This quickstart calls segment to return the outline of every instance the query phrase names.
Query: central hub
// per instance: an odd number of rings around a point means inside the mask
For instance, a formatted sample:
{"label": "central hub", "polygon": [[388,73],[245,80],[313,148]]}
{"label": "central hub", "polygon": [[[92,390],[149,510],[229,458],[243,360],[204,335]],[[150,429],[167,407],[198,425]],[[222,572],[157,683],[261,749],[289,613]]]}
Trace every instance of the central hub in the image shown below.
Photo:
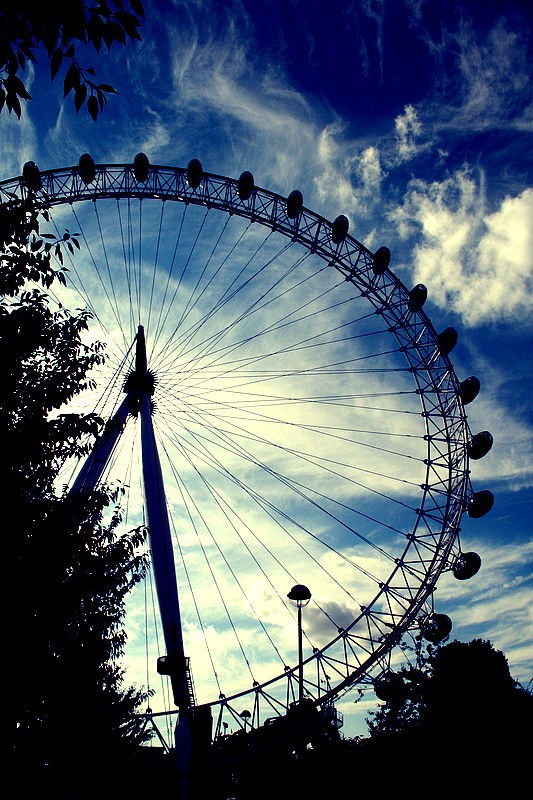
{"label": "central hub", "polygon": [[141,396],[145,395],[152,399],[155,390],[156,380],[154,373],[148,369],[147,365],[146,346],[143,326],[139,326],[136,338],[136,350],[135,367],[128,375],[124,383],[123,390],[128,396],[131,413],[135,415],[138,413],[141,403]]}
{"label": "central hub", "polygon": [[153,396],[155,389],[156,379],[154,374],[149,370],[145,370],[144,374],[136,369],[129,373],[124,383],[123,389],[125,393],[133,393],[137,394],[144,393],[151,397]]}

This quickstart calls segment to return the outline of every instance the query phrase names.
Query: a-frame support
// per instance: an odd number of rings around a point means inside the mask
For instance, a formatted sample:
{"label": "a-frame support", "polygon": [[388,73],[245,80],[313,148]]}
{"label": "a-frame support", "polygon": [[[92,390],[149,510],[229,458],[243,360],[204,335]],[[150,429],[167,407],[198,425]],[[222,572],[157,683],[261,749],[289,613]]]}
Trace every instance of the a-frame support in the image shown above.
{"label": "a-frame support", "polygon": [[140,416],[141,431],[143,479],[145,491],[146,518],[149,534],[153,568],[167,654],[158,659],[158,672],[170,676],[175,704],[179,710],[175,741],[179,783],[179,800],[186,800],[190,794],[188,789],[191,753],[191,718],[195,703],[189,660],[185,658],[174,556],[163,478],[156,442],[152,414],[152,399],[155,383],[153,375],[148,371],[144,330],[139,326],[136,339],[136,353],[135,368],[128,377],[124,386],[126,397],[98,440],[70,490],[75,494],[91,492],[96,488],[116,447],[129,415]]}

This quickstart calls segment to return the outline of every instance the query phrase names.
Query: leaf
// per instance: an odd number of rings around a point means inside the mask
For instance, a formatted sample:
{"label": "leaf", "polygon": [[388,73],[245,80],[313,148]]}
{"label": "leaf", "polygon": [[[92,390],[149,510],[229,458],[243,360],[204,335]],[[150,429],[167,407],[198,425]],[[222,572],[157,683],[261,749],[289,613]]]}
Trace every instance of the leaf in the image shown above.
{"label": "leaf", "polygon": [[102,91],[108,93],[119,94],[117,90],[112,86],[107,84],[101,84],[97,87]]}
{"label": "leaf", "polygon": [[118,11],[114,14],[116,19],[122,27],[125,32],[130,38],[140,40],[141,38],[137,30],[137,29],[141,24],[140,20],[134,15],[123,11]]}
{"label": "leaf", "polygon": [[77,114],[84,103],[87,95],[87,87],[85,84],[81,84],[80,86],[76,88],[75,92],[74,101],[76,112]]}
{"label": "leaf", "polygon": [[18,45],[19,50],[32,62],[36,63],[36,59],[31,49],[29,49],[36,46],[29,43],[25,43],[19,42]]}
{"label": "leaf", "polygon": [[56,27],[54,30],[54,26],[47,26],[44,31],[42,37],[42,42],[44,46],[49,57],[57,46],[58,36],[58,31]]}
{"label": "leaf", "polygon": [[133,11],[139,16],[145,20],[145,13],[144,9],[143,4],[140,0],[130,0],[130,5]]}
{"label": "leaf", "polygon": [[73,63],[69,67],[65,76],[63,88],[64,92],[64,98],[68,95],[72,89],[78,87],[81,81],[80,71],[78,67]]}
{"label": "leaf", "polygon": [[53,81],[57,74],[61,66],[63,59],[63,53],[61,49],[57,48],[52,54],[50,60],[50,64],[51,80]]}
{"label": "leaf", "polygon": [[8,92],[8,94],[13,93],[26,100],[31,99],[31,95],[27,91],[24,85],[18,76],[11,74],[6,77],[4,84]]}
{"label": "leaf", "polygon": [[98,54],[101,47],[103,31],[105,25],[99,13],[95,10],[90,10],[91,15],[87,27],[87,34],[88,42],[91,43]]}
{"label": "leaf", "polygon": [[15,94],[8,93],[6,97],[6,106],[10,112],[14,111],[18,118],[20,119],[21,113],[21,107],[20,102],[18,98]]}
{"label": "leaf", "polygon": [[90,115],[93,120],[96,121],[98,116],[99,111],[98,102],[97,98],[92,94],[87,101],[87,108]]}
{"label": "leaf", "polygon": [[110,49],[115,40],[124,45],[126,44],[126,35],[121,25],[116,20],[111,20],[106,24],[103,36],[106,46]]}

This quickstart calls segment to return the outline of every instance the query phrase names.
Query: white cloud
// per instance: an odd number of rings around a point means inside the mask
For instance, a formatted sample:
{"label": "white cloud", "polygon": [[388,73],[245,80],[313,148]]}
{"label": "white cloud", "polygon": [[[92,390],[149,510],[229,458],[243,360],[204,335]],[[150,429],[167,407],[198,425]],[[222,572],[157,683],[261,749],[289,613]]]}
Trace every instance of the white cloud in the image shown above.
{"label": "white cloud", "polygon": [[405,107],[403,115],[398,116],[395,121],[396,148],[397,152],[396,157],[399,163],[405,162],[410,160],[418,154],[419,150],[419,145],[418,140],[422,132],[422,126],[416,110],[411,104]]}
{"label": "white cloud", "polygon": [[364,233],[363,221],[370,222],[380,206],[383,183],[386,177],[381,151],[377,145],[366,140],[360,141],[354,140],[346,136],[346,128],[343,123],[336,121],[325,126],[320,133],[318,141],[317,158],[314,169],[316,174],[314,182],[317,198],[317,205],[323,209],[323,213],[333,218],[340,213],[347,215],[352,225],[351,233],[358,239],[364,238],[366,244],[370,243],[372,232]]}
{"label": "white cloud", "polygon": [[150,109],[146,109],[152,121],[152,125],[147,128],[143,128],[144,140],[140,142],[139,150],[148,154],[157,154],[162,149],[171,143],[171,134],[164,120],[160,114]]}
{"label": "white cloud", "polygon": [[357,159],[347,149],[343,140],[345,128],[343,124],[337,122],[325,126],[319,135],[317,153],[318,157],[319,173],[314,181],[319,203],[324,206],[334,208],[331,204],[334,197],[337,208],[349,216],[354,216],[359,205],[356,192],[351,177]]}
{"label": "white cloud", "polygon": [[512,315],[514,311],[530,311],[532,306],[533,272],[533,188],[527,188],[517,197],[506,197],[499,210],[485,218],[485,232],[478,245],[479,265],[483,283],[481,290],[489,293],[489,303],[498,306],[501,314],[505,316]]}
{"label": "white cloud", "polygon": [[362,152],[357,161],[357,170],[363,190],[366,195],[374,194],[379,195],[384,175],[380,161],[380,154],[378,149],[374,146],[369,146]]}
{"label": "white cloud", "polygon": [[443,181],[430,183],[420,180],[411,180],[403,205],[390,214],[402,238],[417,236],[418,241],[413,250],[415,280],[429,286],[432,301],[442,308],[450,308],[460,315],[467,326],[530,314],[533,309],[533,230],[531,224],[533,217],[533,189],[527,188],[517,197],[506,197],[496,211],[489,214],[486,210],[483,174],[477,183],[470,170],[463,168]]}

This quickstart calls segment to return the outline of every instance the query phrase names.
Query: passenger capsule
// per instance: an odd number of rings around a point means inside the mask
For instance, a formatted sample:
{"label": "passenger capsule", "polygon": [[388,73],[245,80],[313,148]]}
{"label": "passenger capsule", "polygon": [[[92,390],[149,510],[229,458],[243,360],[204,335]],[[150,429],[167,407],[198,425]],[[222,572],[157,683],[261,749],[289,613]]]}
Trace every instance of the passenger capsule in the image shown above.
{"label": "passenger capsule", "polygon": [[448,354],[453,350],[457,343],[458,339],[458,333],[456,329],[452,327],[448,327],[438,335],[438,341],[440,349],[443,353]]}
{"label": "passenger capsule", "polygon": [[293,190],[289,195],[287,199],[287,207],[286,211],[287,215],[290,219],[295,219],[299,215],[302,210],[303,206],[303,197],[302,193],[298,190]]}
{"label": "passenger capsule", "polygon": [[374,691],[377,698],[382,701],[387,702],[393,702],[396,700],[400,701],[405,693],[405,684],[401,675],[393,672],[388,672],[380,678],[374,684]]}
{"label": "passenger capsule", "polygon": [[142,183],[146,182],[148,178],[150,166],[148,157],[144,153],[140,152],[135,156],[133,164],[133,168],[134,176],[137,182]]}
{"label": "passenger capsule", "polygon": [[452,629],[452,621],[446,614],[433,614],[425,623],[422,628],[422,634],[424,638],[434,644],[438,643],[447,637],[450,633]]}
{"label": "passenger capsule", "polygon": [[453,566],[452,570],[454,577],[458,580],[466,580],[472,578],[479,570],[481,566],[481,558],[477,552],[468,552],[466,553],[461,553]]}
{"label": "passenger capsule", "polygon": [[373,259],[372,267],[374,274],[378,275],[384,273],[390,263],[391,257],[391,252],[389,248],[385,246],[381,246],[375,253]]}
{"label": "passenger capsule", "polygon": [[469,455],[471,459],[476,460],[480,459],[483,457],[489,452],[493,445],[493,437],[489,431],[483,431],[475,435],[474,435],[469,443],[468,448]]}
{"label": "passenger capsule", "polygon": [[467,506],[467,513],[470,518],[477,519],[483,517],[491,510],[494,504],[494,495],[488,490],[483,490],[473,494]]}
{"label": "passenger capsule", "polygon": [[96,169],[93,157],[89,153],[85,153],[80,156],[78,167],[78,171],[82,180],[85,184],[89,184],[94,181],[96,174]]}
{"label": "passenger capsule", "polygon": [[349,221],[347,217],[343,215],[339,215],[335,220],[332,225],[331,237],[333,242],[336,244],[340,244],[345,238],[348,232],[349,228]]}
{"label": "passenger capsule", "polygon": [[252,173],[248,171],[244,171],[240,176],[238,182],[238,194],[240,199],[244,201],[249,199],[254,189],[254,178]]}
{"label": "passenger capsule", "polygon": [[24,164],[22,176],[25,186],[32,191],[39,191],[42,187],[42,182],[40,170],[33,161],[29,161]]}
{"label": "passenger capsule", "polygon": [[200,185],[203,175],[203,168],[201,162],[197,159],[192,159],[189,163],[187,169],[187,182],[191,188],[196,189]]}
{"label": "passenger capsule", "polygon": [[421,309],[426,301],[428,292],[426,286],[422,284],[419,284],[412,288],[409,294],[410,300],[409,305],[412,310]]}
{"label": "passenger capsule", "polygon": [[478,378],[474,376],[471,376],[460,383],[459,396],[463,404],[466,405],[473,401],[479,393],[480,389],[480,382]]}

